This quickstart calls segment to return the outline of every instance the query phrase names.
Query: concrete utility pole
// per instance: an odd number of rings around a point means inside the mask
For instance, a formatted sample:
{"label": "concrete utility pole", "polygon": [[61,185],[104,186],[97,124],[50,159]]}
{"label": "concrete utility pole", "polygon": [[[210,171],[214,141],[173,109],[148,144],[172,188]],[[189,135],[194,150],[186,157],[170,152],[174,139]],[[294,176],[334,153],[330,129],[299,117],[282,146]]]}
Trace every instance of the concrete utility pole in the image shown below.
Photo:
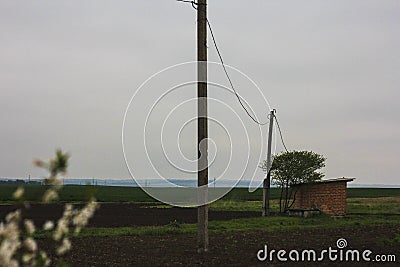
{"label": "concrete utility pole", "polygon": [[268,139],[267,158],[267,175],[263,182],[263,209],[262,216],[269,216],[270,214],[270,207],[269,203],[270,197],[270,173],[272,162],[271,154],[272,144],[272,137],[273,123],[275,114],[275,110],[271,110],[270,112],[269,131]]}
{"label": "concrete utility pole", "polygon": [[[198,187],[208,187],[208,147],[207,143],[208,131],[207,104],[207,0],[198,0],[197,5],[197,45],[198,53],[197,58],[198,62],[197,66],[198,70],[197,97],[198,95],[198,146],[197,144],[198,152]],[[208,249],[208,207],[206,204],[198,207],[198,253],[205,253]],[[199,198],[202,202],[207,199],[208,190],[199,189],[198,191],[200,195]],[[202,154],[200,151],[200,144],[202,141]]]}

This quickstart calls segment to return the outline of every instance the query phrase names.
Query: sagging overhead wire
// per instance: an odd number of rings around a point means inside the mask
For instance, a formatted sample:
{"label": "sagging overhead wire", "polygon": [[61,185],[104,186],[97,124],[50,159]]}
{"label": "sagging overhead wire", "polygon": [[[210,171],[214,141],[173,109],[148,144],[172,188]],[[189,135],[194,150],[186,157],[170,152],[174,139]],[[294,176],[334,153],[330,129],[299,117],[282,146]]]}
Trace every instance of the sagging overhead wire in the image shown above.
{"label": "sagging overhead wire", "polygon": [[253,116],[250,113],[243,103],[240,96],[239,96],[234,87],[230,77],[225,66],[224,62],[216,42],[215,37],[213,33],[211,25],[208,19],[207,20],[207,24],[209,28],[212,38],[213,42],[220,60],[221,64],[229,82],[231,87],[237,98],[240,104],[247,114],[255,123],[260,125],[264,125],[268,124],[268,121],[264,122],[260,122]]}
{"label": "sagging overhead wire", "polygon": [[278,120],[276,115],[274,115],[274,118],[278,127],[279,132],[281,140],[282,143],[287,153],[288,152],[289,152],[286,146],[284,141],[283,136]]}
{"label": "sagging overhead wire", "polygon": [[[240,97],[237,93],[234,87],[225,65],[221,54],[216,41],[211,25],[208,19],[207,20],[207,24],[210,31],[213,42],[219,58],[224,71],[226,75],[231,87],[237,98],[240,104],[250,118],[256,123],[260,125],[264,125],[268,124],[268,121],[264,122],[265,123],[260,122],[254,117],[253,117],[243,103]],[[285,149],[286,152],[289,152],[284,141],[282,132],[277,118],[276,114],[274,114],[274,118],[276,122],[282,144]],[[195,1],[185,0],[175,0],[179,2],[189,3],[191,4],[193,8],[197,10],[197,6],[200,4]]]}
{"label": "sagging overhead wire", "polygon": [[[214,46],[216,50],[225,74],[229,82],[230,86],[238,100],[241,106],[249,117],[257,124],[260,125],[264,125],[268,124],[268,120],[265,122],[261,122],[257,120],[255,116],[251,114],[244,104],[241,98],[237,92],[229,75],[225,65],[221,54],[216,41],[211,25],[209,20],[207,18],[207,24],[210,31]],[[191,3],[193,8],[197,10],[197,5],[199,5],[198,3],[194,1],[182,0],[177,0],[175,1],[187,3]]]}

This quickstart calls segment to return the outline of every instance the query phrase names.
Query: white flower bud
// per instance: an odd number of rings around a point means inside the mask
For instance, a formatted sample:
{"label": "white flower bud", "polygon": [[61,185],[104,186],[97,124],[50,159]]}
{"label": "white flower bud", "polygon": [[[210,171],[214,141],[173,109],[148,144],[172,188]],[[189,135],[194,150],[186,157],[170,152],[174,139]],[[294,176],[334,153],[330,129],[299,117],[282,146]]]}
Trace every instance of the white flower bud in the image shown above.
{"label": "white flower bud", "polygon": [[44,225],[43,224],[43,229],[47,231],[50,230],[52,230],[54,227],[54,223],[51,221],[46,221]]}
{"label": "white flower bud", "polygon": [[48,203],[57,198],[58,198],[58,195],[56,191],[52,189],[48,189],[50,190],[47,190],[43,196],[43,202]]}
{"label": "white flower bud", "polygon": [[16,188],[18,189],[13,193],[13,198],[18,200],[19,198],[20,200],[23,195],[24,193],[24,188],[20,187]]}
{"label": "white flower bud", "polygon": [[37,250],[37,245],[35,241],[31,238],[27,238],[26,240],[25,238],[24,245],[28,250],[33,251],[33,252]]}
{"label": "white flower bud", "polygon": [[25,220],[24,223],[26,231],[30,234],[33,234],[35,232],[35,228],[34,224],[32,220]]}
{"label": "white flower bud", "polygon": [[62,241],[62,242],[61,246],[57,249],[57,253],[58,255],[62,255],[66,253],[67,251],[71,249],[71,241],[70,243],[69,239],[65,238]]}
{"label": "white flower bud", "polygon": [[8,213],[6,217],[6,222],[17,221],[19,220],[20,216],[20,210],[16,210],[16,211]]}

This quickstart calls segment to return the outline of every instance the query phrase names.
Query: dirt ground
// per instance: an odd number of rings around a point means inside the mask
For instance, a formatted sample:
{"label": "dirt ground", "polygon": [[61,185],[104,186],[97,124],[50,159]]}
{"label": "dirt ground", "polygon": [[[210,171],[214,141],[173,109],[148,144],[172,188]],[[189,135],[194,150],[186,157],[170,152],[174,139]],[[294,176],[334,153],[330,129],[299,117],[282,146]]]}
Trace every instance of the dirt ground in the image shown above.
{"label": "dirt ground", "polygon": [[[400,234],[400,226],[367,226],[337,229],[315,230],[308,230],[270,233],[264,232],[247,233],[243,232],[234,232],[223,234],[210,234],[210,249],[206,256],[202,258],[197,255],[196,235],[181,234],[177,235],[135,237],[137,236],[82,238],[73,240],[73,247],[65,260],[74,266],[355,266],[398,266],[400,261],[382,264],[375,262],[332,262],[328,260],[321,262],[299,262],[279,263],[275,257],[273,262],[260,262],[257,258],[257,252],[266,245],[271,249],[284,249],[288,251],[292,249],[302,250],[307,249],[314,249],[318,251],[331,247],[336,249],[336,241],[340,238],[345,238],[348,244],[347,249],[356,249],[360,251],[367,249],[371,250],[374,254],[394,254],[400,258],[400,246],[382,242],[382,238],[393,238],[395,233]],[[48,241],[41,241],[44,246],[52,246]]]}
{"label": "dirt ground", "polygon": [[[73,248],[64,258],[72,266],[333,266],[400,266],[400,243],[387,243],[383,239],[391,239],[400,234],[400,225],[373,225],[321,230],[319,229],[269,233],[265,232],[229,232],[221,234],[210,233],[210,250],[201,258],[197,252],[197,234],[185,234],[154,236],[133,236],[76,238],[72,240]],[[165,208],[152,208],[151,206],[131,204],[102,204],[101,208],[96,212],[90,223],[90,227],[109,227],[151,225],[163,225],[175,220],[181,223],[195,223],[197,214],[196,209]],[[319,252],[330,247],[336,249],[336,241],[340,238],[345,238],[348,244],[346,249],[371,250],[374,254],[395,254],[398,261],[384,264],[373,262],[332,262],[327,259],[322,262],[294,262],[285,263],[279,262],[275,256],[272,262],[268,261],[260,262],[257,258],[258,251],[268,244],[268,250],[287,250],[296,249],[300,251],[307,249],[313,249]],[[60,218],[64,206],[55,204],[50,206],[34,205],[24,212],[26,217],[33,218],[36,225],[41,225],[45,220]],[[210,211],[210,220],[226,220],[246,217],[259,216],[259,212],[234,212]],[[52,240],[39,240],[39,246],[47,251],[54,251],[54,244]],[[0,218],[4,218],[5,214],[16,208],[11,206],[0,206]]]}
{"label": "dirt ground", "polygon": [[[152,226],[165,225],[175,221],[182,223],[197,223],[197,210],[193,209],[172,207],[173,208],[154,208],[154,205],[146,204],[130,204],[108,203],[102,203],[100,208],[96,210],[95,214],[90,220],[88,227],[119,227],[142,226]],[[32,219],[36,225],[43,225],[46,220],[56,220],[61,217],[65,205],[55,204],[32,204],[28,209],[24,208],[23,211],[24,217]],[[234,211],[217,211],[209,210],[209,220],[230,220],[236,218],[244,218],[260,216],[260,212]],[[0,218],[4,218],[8,212],[16,209],[16,206],[4,205],[0,205]]]}

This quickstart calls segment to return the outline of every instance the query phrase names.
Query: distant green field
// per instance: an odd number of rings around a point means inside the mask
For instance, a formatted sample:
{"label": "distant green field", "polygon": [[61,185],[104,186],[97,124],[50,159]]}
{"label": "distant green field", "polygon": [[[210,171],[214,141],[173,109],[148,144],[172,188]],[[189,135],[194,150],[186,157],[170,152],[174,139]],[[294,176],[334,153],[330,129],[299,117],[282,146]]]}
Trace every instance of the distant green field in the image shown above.
{"label": "distant green field", "polygon": [[[320,229],[350,227],[365,225],[400,225],[400,189],[348,188],[348,194],[347,207],[348,215],[340,219],[333,219],[325,215],[321,215],[310,218],[303,218],[280,216],[245,218],[226,221],[209,221],[209,232],[222,233],[236,231],[286,231],[302,229]],[[170,208],[170,206],[158,203],[139,188],[129,187],[94,186],[67,185],[63,187],[60,193],[60,201],[67,202],[78,202],[85,201],[93,195],[100,202],[129,202],[133,203],[153,202],[155,208]],[[85,228],[78,237],[94,236],[118,236],[135,235],[139,236],[190,233],[196,233],[197,229],[196,224],[183,224],[176,222],[171,222],[170,224],[161,226],[126,227],[108,228]],[[262,203],[262,189],[257,190],[250,194],[246,188],[235,188],[222,199],[211,204],[210,209],[216,211],[261,211]],[[42,194],[48,188],[38,185],[27,185],[25,189],[24,199],[34,202],[39,202]],[[16,189],[17,185],[0,185],[0,203],[12,203],[12,194]],[[271,191],[271,210],[275,212],[279,211],[279,190],[274,187]],[[34,235],[39,238],[44,238],[50,236],[47,232],[39,231]],[[396,242],[397,238],[389,241]]]}
{"label": "distant green field", "polygon": [[[146,194],[141,188],[135,187],[94,186],[86,185],[65,185],[60,192],[60,201],[65,202],[75,202],[86,201],[93,195],[99,202],[157,202],[156,200]],[[366,198],[389,197],[400,197],[400,188],[348,188],[348,198]],[[256,201],[262,199],[262,190],[258,189],[252,193],[248,192],[248,188],[235,188],[222,198],[226,201]],[[46,189],[46,186],[36,185],[24,185],[25,190],[24,199],[29,201],[38,202]],[[0,202],[6,202],[13,201],[12,194],[19,185],[2,184],[4,185],[0,185]],[[279,199],[279,189],[275,188],[271,188],[271,199]]]}
{"label": "distant green field", "polygon": [[[64,185],[59,194],[59,200],[63,202],[75,202],[86,201],[93,196],[100,202],[157,202],[153,198],[147,195],[144,191],[139,188],[129,187],[97,186],[86,185]],[[24,185],[25,192],[24,195],[24,200],[36,202],[40,202],[43,194],[47,189],[47,186],[35,185]],[[0,201],[5,202],[12,201],[12,194],[18,186],[16,185],[0,185]]]}
{"label": "distant green field", "polygon": [[347,194],[348,198],[368,198],[387,197],[400,197],[400,188],[348,188],[347,190]]}

